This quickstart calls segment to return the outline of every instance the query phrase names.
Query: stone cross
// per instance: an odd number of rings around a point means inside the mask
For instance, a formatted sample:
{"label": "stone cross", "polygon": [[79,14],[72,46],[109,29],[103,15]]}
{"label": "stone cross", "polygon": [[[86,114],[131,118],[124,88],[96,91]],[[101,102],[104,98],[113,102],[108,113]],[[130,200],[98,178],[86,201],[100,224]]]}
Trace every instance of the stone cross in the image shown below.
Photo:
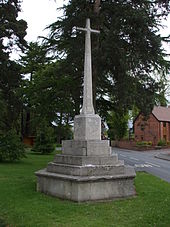
{"label": "stone cross", "polygon": [[84,81],[83,100],[83,105],[82,109],[81,114],[94,114],[93,100],[92,89],[92,70],[91,51],[91,33],[95,33],[99,34],[100,32],[100,31],[92,29],[91,30],[90,24],[90,20],[88,17],[86,20],[86,28],[81,28],[77,27],[77,30],[84,31],[85,31],[85,51],[84,70]]}

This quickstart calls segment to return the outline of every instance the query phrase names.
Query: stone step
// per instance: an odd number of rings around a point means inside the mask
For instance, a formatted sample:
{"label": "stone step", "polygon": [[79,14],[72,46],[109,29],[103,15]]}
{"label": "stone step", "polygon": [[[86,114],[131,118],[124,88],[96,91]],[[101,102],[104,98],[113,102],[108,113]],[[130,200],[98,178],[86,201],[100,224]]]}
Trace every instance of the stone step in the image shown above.
{"label": "stone step", "polygon": [[113,155],[108,157],[109,156],[76,156],[66,155],[58,154],[60,155],[56,155],[53,162],[56,163],[66,164],[73,165],[77,165],[79,166],[92,164],[93,165],[114,165],[118,163],[118,155],[116,154]]}
{"label": "stone step", "polygon": [[112,175],[123,174],[124,172],[124,162],[120,161],[115,165],[94,165],[90,164],[82,166],[71,165],[65,164],[54,163],[54,162],[49,163],[47,167],[47,171],[50,172],[61,174],[77,176],[93,176],[108,175]]}
{"label": "stone step", "polygon": [[93,176],[78,176],[64,175],[56,173],[47,172],[46,169],[39,171],[35,173],[37,177],[38,182],[37,183],[37,190],[46,194],[58,197],[63,199],[67,199],[72,200],[77,202],[98,201],[103,201],[112,200],[118,198],[123,198],[136,195],[134,184],[134,179],[136,175],[134,169],[134,168],[125,166],[125,170],[123,174],[117,175]]}

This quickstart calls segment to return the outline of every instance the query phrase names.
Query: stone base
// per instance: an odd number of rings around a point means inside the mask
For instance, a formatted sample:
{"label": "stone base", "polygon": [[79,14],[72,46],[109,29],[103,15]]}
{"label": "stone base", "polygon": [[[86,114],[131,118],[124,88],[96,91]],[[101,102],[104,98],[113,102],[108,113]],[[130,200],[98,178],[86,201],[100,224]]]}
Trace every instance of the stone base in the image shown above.
{"label": "stone base", "polygon": [[95,114],[79,114],[81,115],[76,115],[74,119],[74,140],[80,140],[78,141],[85,140],[101,140],[101,119],[99,115]]}
{"label": "stone base", "polygon": [[125,166],[124,161],[118,160],[118,155],[116,154],[111,155],[111,149],[109,145],[109,141],[105,140],[69,140],[63,141],[62,148],[62,152],[63,154],[55,156],[53,162],[48,163],[47,168],[43,170],[36,172],[36,175],[38,179],[37,188],[38,191],[54,196],[79,202],[89,201],[104,200],[110,200],[116,198],[127,197],[135,195],[134,181],[135,173],[134,168]]}
{"label": "stone base", "polygon": [[125,174],[106,176],[78,176],[66,175],[50,172],[49,173],[46,169],[35,172],[38,179],[37,190],[46,194],[49,195],[78,202],[111,200],[117,198],[121,198],[133,196],[136,194],[134,186],[134,181],[135,173],[134,168],[126,167],[124,173]]}
{"label": "stone base", "polygon": [[109,141],[107,140],[84,140],[80,141],[74,140],[65,140],[63,141],[62,142],[62,153],[66,155],[70,155],[87,156],[110,156],[111,154],[111,148],[109,145]]}

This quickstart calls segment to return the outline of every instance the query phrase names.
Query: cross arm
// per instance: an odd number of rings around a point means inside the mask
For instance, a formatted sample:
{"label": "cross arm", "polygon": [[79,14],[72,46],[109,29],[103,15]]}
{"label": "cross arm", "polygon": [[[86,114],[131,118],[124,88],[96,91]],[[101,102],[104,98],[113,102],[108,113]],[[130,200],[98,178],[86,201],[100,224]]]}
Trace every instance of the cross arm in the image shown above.
{"label": "cross arm", "polygon": [[86,28],[76,27],[76,30],[84,31],[87,32],[87,29]]}
{"label": "cross arm", "polygon": [[93,33],[100,34],[100,31],[92,29],[89,30]]}

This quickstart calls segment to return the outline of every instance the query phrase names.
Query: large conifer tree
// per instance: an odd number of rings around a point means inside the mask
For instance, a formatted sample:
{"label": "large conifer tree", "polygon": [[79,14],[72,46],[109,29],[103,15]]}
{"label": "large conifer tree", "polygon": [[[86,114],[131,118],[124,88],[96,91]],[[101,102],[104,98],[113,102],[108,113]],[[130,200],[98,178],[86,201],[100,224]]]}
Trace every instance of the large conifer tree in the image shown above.
{"label": "large conifer tree", "polygon": [[161,43],[163,39],[158,33],[162,17],[163,18],[168,15],[169,1],[148,1],[142,0],[138,1],[134,0],[125,1],[107,0],[109,1],[95,0],[97,1],[83,0],[79,1],[75,0],[70,0],[68,4],[63,8],[64,12],[64,16],[50,26],[50,32],[49,37],[46,42],[48,46],[49,50],[53,50],[55,55],[59,58],[63,57],[65,62],[63,70],[69,70],[69,74],[77,88],[74,96],[78,110],[80,107],[80,98],[83,91],[78,88],[82,84],[83,72],[84,44],[84,34],[74,31],[73,26],[85,26],[85,19],[90,16],[91,22],[93,28],[100,29],[101,33],[100,37],[92,36],[93,75],[93,84],[94,104],[101,116],[105,115],[107,110],[110,109],[125,111],[130,108],[135,104],[139,109],[147,112],[152,109],[155,101],[155,95],[161,88],[159,82],[154,79],[153,74],[160,71],[166,72],[169,63],[163,59],[165,55]]}
{"label": "large conifer tree", "polygon": [[19,96],[17,94],[17,89],[20,87],[22,78],[21,77],[21,67],[14,61],[10,59],[10,55],[14,49],[18,49],[22,50],[26,44],[24,37],[26,34],[27,23],[23,20],[17,20],[18,14],[21,9],[19,0],[0,0],[0,94],[1,92],[0,99],[4,106],[3,111],[1,111],[0,123],[1,127],[0,130],[4,131],[8,131],[12,128],[19,130],[18,124],[18,120],[20,115],[21,108],[21,104]]}

